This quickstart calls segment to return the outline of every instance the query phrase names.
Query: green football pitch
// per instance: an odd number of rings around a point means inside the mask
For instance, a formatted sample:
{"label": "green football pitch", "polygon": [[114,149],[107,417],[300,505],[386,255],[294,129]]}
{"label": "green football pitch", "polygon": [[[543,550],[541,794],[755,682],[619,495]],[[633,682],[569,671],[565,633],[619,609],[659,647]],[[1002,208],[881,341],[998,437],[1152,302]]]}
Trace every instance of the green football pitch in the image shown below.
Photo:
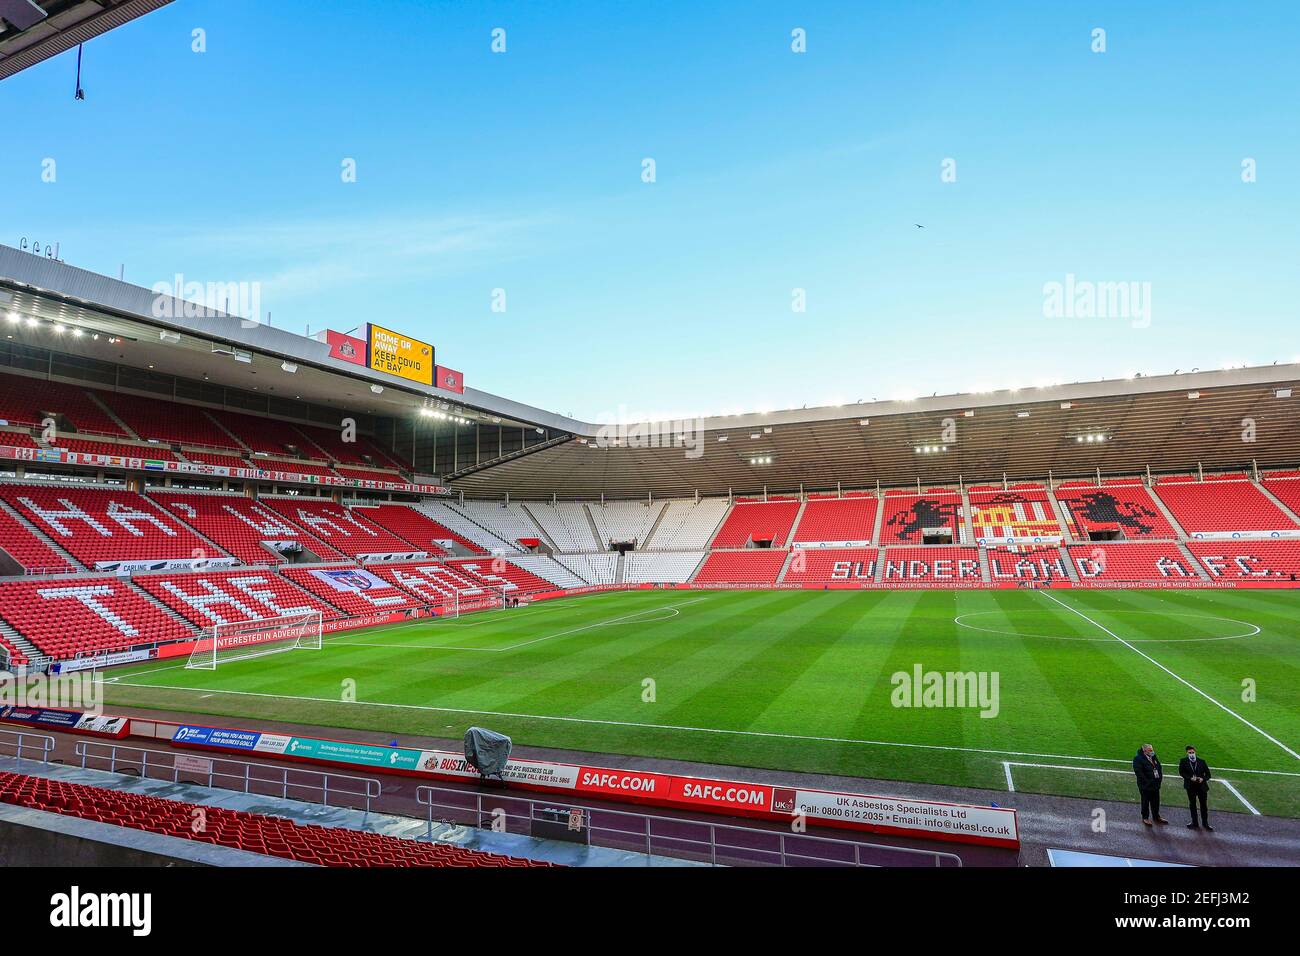
{"label": "green football pitch", "polygon": [[[576,597],[450,619],[417,621],[325,636],[323,647],[224,663],[213,671],[185,669],[184,660],[111,670],[105,699],[111,704],[456,738],[474,723],[507,733],[519,744],[768,768],[1112,799],[1134,798],[1130,761],[1141,742],[1153,742],[1172,776],[1186,744],[1194,743],[1218,776],[1211,793],[1218,809],[1300,817],[1300,591],[701,591],[645,590]],[[920,672],[924,689],[930,672],[977,675],[971,684],[943,680],[948,693],[927,698],[904,684]],[[983,682],[985,703],[955,693]],[[1181,781],[1173,777],[1165,801],[1182,803]]]}

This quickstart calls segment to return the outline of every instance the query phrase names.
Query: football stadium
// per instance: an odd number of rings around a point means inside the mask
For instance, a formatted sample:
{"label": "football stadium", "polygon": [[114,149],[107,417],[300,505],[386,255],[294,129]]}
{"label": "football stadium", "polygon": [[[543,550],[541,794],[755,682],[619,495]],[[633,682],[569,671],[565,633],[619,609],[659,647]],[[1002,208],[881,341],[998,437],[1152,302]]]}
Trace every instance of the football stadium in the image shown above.
{"label": "football stadium", "polygon": [[[1023,385],[1033,315],[989,353],[918,324],[907,348],[866,343],[859,368],[864,395],[892,364],[912,388],[892,397],[813,402],[775,339],[762,371],[714,351],[710,376],[672,382],[664,394],[745,387],[766,402],[702,414],[558,413],[583,393],[605,408],[648,401],[584,354],[603,336],[671,377],[669,345],[617,321],[537,330],[555,401],[497,371],[527,331],[502,331],[439,307],[436,279],[420,292],[438,322],[395,305],[403,286],[365,273],[313,280],[363,288],[370,309],[269,314],[260,278],[191,281],[223,247],[166,240],[174,259],[147,280],[29,232],[0,243],[0,799],[0,859],[6,866],[295,868],[602,869],[619,878],[650,869],[925,869],[968,887],[955,870],[1295,866],[1300,854],[1300,367],[1280,340],[1267,360],[1133,373],[1119,339],[1086,316],[1066,334],[1105,374]],[[94,54],[151,25],[189,28],[185,2],[0,2],[0,89],[76,66],[78,109]],[[51,213],[39,236],[80,232]],[[987,388],[952,387],[973,364]],[[811,348],[827,353],[859,346],[832,336]],[[1095,293],[1131,305],[1123,282]],[[86,175],[69,156],[58,176]]]}

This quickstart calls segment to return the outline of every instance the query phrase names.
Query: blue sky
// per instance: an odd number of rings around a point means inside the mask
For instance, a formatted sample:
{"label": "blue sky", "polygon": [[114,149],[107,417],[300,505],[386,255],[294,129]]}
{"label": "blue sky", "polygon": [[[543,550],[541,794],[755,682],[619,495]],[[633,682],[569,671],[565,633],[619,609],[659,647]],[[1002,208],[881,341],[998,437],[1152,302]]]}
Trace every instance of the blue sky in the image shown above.
{"label": "blue sky", "polygon": [[[189,281],[257,281],[277,327],[346,330],[372,319],[429,340],[470,385],[589,420],[778,408],[1296,359],[1300,293],[1300,57],[1300,3],[1058,3],[466,3],[419,0],[336,0],[325,16],[308,0],[181,0],[86,46],[83,102],[73,101],[75,51],[0,83],[0,180],[7,186],[0,241],[58,240],[65,261],[148,286],[182,272]],[[1149,319],[1045,316],[1044,283],[1149,282]],[[806,29],[807,53],[791,52],[791,29]],[[506,53],[490,51],[494,27],[506,29]],[[206,30],[207,53],[191,52],[193,29]],[[340,181],[344,159],[356,159],[357,182]],[[57,160],[57,181],[41,182],[44,159]],[[1257,182],[1241,182],[1245,158],[1256,161]],[[1091,52],[1096,27],[1106,30],[1106,52]],[[645,157],[656,161],[656,182],[641,181]],[[505,290],[506,312],[492,312],[493,289]],[[806,312],[791,310],[796,288],[806,291]],[[955,160],[956,181],[941,181],[944,160]]]}

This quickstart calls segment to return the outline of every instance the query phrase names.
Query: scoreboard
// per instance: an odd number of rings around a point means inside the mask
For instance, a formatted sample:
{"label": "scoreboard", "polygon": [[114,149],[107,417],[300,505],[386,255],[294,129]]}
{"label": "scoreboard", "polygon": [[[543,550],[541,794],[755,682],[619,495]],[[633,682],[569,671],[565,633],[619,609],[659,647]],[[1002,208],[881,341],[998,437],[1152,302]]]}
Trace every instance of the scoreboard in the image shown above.
{"label": "scoreboard", "polygon": [[435,367],[435,350],[431,344],[423,342],[371,323],[368,327],[368,365],[371,370],[382,372],[428,386],[433,386]]}

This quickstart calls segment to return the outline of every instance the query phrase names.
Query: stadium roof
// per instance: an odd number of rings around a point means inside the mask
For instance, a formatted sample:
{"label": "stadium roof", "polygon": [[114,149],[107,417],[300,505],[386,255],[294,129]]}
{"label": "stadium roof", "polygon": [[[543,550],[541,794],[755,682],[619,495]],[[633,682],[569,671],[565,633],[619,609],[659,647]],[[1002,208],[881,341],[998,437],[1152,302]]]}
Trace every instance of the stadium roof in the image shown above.
{"label": "stadium roof", "polygon": [[690,447],[629,447],[651,444],[644,435],[612,433],[605,442],[573,441],[454,478],[453,487],[475,496],[597,495],[754,493],[825,489],[954,485],[1052,477],[1062,479],[1154,472],[1163,473],[1262,467],[1294,467],[1300,460],[1300,366],[1288,365],[1148,377],[1001,392],[706,419]]}
{"label": "stadium roof", "polygon": [[[112,360],[237,387],[289,392],[308,401],[393,417],[410,416],[430,401],[446,405],[478,423],[536,426],[560,437],[494,460],[476,461],[442,477],[467,494],[577,497],[748,493],[853,488],[955,485],[1029,479],[1230,469],[1300,465],[1300,366],[1292,364],[1117,379],[1016,390],[712,417],[692,421],[605,426],[582,422],[471,388],[460,394],[404,382],[330,357],[326,344],[236,316],[156,318],[155,292],[0,245],[0,308],[43,319],[50,328],[16,329],[23,338],[53,334],[51,323],[79,324],[130,340]],[[64,336],[57,344],[59,351],[92,356],[97,345]],[[231,350],[247,350],[249,362],[232,361]],[[298,365],[295,374],[282,371],[281,362]]]}
{"label": "stadium roof", "polygon": [[[20,324],[14,332],[23,342],[71,354],[113,361],[143,369],[165,369],[169,374],[241,389],[268,392],[356,412],[397,417],[409,416],[431,402],[469,418],[568,432],[573,420],[467,387],[463,394],[407,382],[331,357],[327,345],[309,337],[215,310],[192,317],[183,300],[169,300],[165,318],[155,314],[160,300],[154,291],[77,268],[48,257],[0,245],[0,315],[10,311],[44,322],[33,329]],[[126,347],[107,353],[101,341],[60,335],[52,341],[52,323],[124,338]],[[282,363],[296,365],[296,372],[285,372]],[[235,361],[234,351],[249,361]],[[377,394],[368,385],[383,389]]]}
{"label": "stadium roof", "polygon": [[6,78],[168,4],[172,0],[0,0],[0,79]]}

